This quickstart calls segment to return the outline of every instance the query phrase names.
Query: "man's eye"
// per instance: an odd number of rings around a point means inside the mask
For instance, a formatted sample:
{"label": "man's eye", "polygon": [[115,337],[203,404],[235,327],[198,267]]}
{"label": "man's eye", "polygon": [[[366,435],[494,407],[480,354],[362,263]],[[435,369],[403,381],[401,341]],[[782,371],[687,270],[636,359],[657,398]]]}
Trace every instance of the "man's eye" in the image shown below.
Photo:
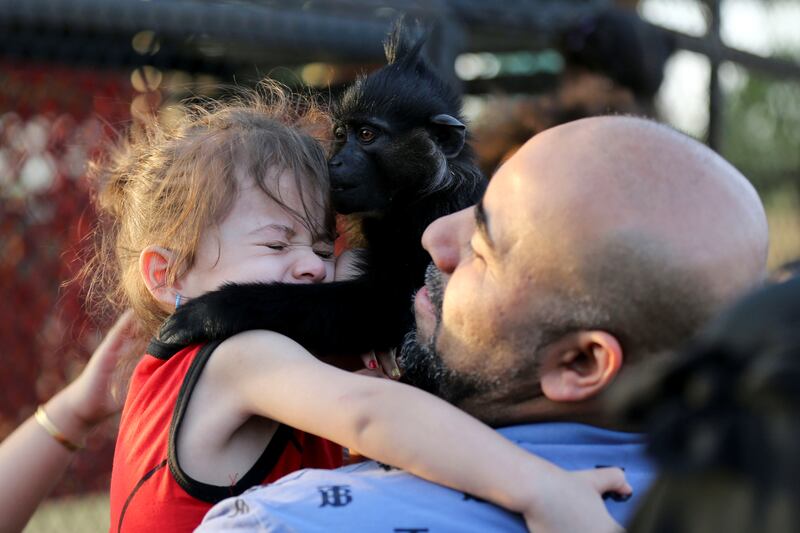
{"label": "man's eye", "polygon": [[286,249],[289,245],[285,243],[279,242],[268,242],[270,243],[265,243],[262,245],[272,250],[278,251],[282,251]]}
{"label": "man's eye", "polygon": [[334,257],[334,252],[331,250],[320,249],[318,250],[314,250],[315,253],[321,258],[326,260],[329,259],[333,259]]}
{"label": "man's eye", "polygon": [[473,244],[473,240],[469,240],[469,250],[472,256],[477,259],[481,261],[484,261],[483,257],[477,252]]}
{"label": "man's eye", "polygon": [[363,127],[359,128],[358,137],[361,142],[368,143],[373,141],[376,136],[376,132],[369,128]]}

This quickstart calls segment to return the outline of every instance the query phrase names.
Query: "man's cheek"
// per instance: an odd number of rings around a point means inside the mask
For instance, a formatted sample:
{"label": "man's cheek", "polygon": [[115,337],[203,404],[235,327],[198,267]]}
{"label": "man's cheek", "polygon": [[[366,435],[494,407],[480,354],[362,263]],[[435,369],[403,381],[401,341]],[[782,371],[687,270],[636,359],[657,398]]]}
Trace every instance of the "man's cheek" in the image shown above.
{"label": "man's cheek", "polygon": [[446,284],[443,288],[443,307],[449,306],[453,312],[461,314],[466,313],[475,308],[476,300],[480,299],[483,291],[480,282],[479,276],[474,272],[466,268],[454,272],[446,282]]}
{"label": "man's cheek", "polygon": [[474,353],[486,352],[486,320],[475,312],[476,299],[466,297],[460,300],[454,298],[449,301],[445,298],[445,304],[443,308],[443,317],[437,337],[437,349],[448,364],[454,368],[466,370],[472,369],[473,366],[481,364],[479,358],[473,357]]}

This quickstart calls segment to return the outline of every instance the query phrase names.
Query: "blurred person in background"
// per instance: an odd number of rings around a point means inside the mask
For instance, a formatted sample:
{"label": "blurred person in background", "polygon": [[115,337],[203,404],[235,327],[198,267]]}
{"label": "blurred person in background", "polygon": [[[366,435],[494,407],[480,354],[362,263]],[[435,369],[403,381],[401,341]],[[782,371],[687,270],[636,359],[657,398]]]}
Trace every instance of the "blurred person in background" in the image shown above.
{"label": "blurred person in background", "polygon": [[473,132],[475,148],[483,174],[490,175],[532,136],[552,127],[582,118],[614,114],[656,117],[655,96],[663,81],[666,62],[675,50],[674,37],[645,23],[632,10],[611,7],[580,18],[565,28],[560,35],[557,48],[565,61],[564,69],[553,91],[533,96],[492,95],[475,122]]}
{"label": "blurred person in background", "polygon": [[631,91],[603,75],[586,71],[569,71],[554,93],[535,96],[509,96],[497,95],[491,96],[475,121],[473,132],[473,144],[481,170],[490,177],[500,166],[534,135],[555,126],[583,118],[614,113],[643,116],[645,107],[638,103]]}

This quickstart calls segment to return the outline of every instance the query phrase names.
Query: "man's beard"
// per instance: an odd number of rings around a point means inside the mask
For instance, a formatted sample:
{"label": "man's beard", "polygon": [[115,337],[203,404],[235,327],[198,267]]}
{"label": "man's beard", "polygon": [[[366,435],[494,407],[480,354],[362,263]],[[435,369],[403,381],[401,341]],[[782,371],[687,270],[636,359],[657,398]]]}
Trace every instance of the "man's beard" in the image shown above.
{"label": "man's beard", "polygon": [[441,272],[431,263],[426,270],[425,282],[428,292],[428,296],[435,311],[435,326],[430,338],[426,342],[419,339],[416,328],[409,332],[404,339],[397,361],[403,372],[403,381],[409,384],[433,394],[455,405],[459,405],[464,400],[481,394],[490,388],[490,384],[480,377],[464,374],[448,367],[435,349],[441,329],[441,324],[444,288]]}

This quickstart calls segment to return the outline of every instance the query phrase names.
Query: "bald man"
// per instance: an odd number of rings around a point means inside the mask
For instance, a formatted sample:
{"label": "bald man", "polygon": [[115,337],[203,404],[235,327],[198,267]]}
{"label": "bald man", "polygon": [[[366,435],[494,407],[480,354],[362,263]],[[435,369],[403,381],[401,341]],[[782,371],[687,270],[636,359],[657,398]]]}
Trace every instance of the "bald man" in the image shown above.
{"label": "bald man", "polygon": [[[628,501],[606,501],[610,514],[623,525],[653,476],[640,434],[621,431],[602,410],[602,399],[627,369],[669,356],[732,299],[764,278],[766,270],[767,228],[762,204],[749,182],[723,159],[699,143],[664,126],[636,118],[606,117],[580,120],[541,133],[526,144],[498,170],[479,205],[433,222],[422,239],[434,262],[415,300],[416,330],[406,341],[399,359],[408,382],[432,392],[487,423],[523,447],[570,470],[609,465],[624,467],[635,496]],[[369,462],[333,471],[302,471],[214,507],[200,530],[457,532],[525,531],[520,517],[396,470]]]}

